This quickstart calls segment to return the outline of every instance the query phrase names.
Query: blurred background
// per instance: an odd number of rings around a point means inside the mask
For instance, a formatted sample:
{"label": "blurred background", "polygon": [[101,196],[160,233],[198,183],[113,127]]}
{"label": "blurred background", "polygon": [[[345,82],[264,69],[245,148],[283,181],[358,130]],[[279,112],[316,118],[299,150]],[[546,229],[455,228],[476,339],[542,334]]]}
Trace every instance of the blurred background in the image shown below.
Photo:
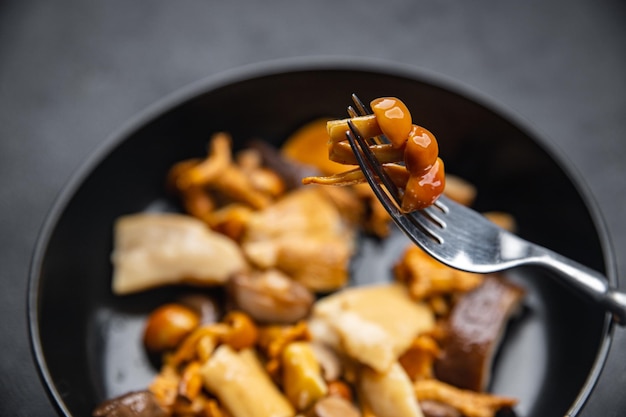
{"label": "blurred background", "polygon": [[[626,275],[626,227],[623,216],[626,211],[626,49],[626,3],[622,0],[528,0],[524,1],[376,0],[255,1],[165,0],[139,1],[117,0],[0,0],[0,353],[0,415],[31,416],[54,415],[31,358],[26,319],[26,297],[29,263],[38,232],[52,203],[73,172],[98,145],[132,117],[162,97],[194,81],[241,66],[283,58],[310,56],[366,57],[408,65],[457,81],[504,106],[549,140],[581,172],[599,205],[612,237],[620,275]],[[607,372],[620,372],[620,366],[609,366]]]}

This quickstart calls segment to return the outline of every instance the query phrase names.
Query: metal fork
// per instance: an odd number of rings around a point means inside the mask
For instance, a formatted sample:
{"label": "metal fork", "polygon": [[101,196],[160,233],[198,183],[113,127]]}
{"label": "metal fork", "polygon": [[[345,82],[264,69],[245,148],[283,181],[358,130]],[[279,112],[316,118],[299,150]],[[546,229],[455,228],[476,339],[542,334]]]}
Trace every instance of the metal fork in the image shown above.
{"label": "metal fork", "polygon": [[[416,244],[437,260],[453,268],[476,273],[489,273],[502,271],[523,265],[537,265],[550,269],[565,284],[576,289],[613,314],[616,321],[622,326],[626,325],[626,294],[619,292],[610,286],[606,277],[600,273],[548,249],[525,240],[501,228],[474,210],[457,203],[441,195],[431,207],[409,213],[400,211],[401,193],[369,148],[368,144],[352,122],[348,122],[350,129],[346,135],[359,164],[373,191],[399,228]],[[354,94],[353,99],[359,112],[350,106],[347,112],[351,115],[367,113],[367,109]]]}

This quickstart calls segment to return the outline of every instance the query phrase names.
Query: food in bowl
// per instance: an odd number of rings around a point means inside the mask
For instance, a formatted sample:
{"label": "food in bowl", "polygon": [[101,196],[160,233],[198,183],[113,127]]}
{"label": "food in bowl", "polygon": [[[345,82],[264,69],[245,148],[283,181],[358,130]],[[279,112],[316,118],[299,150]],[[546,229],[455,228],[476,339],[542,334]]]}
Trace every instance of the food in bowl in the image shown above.
{"label": "food in bowl", "polygon": [[[401,192],[402,198],[400,209],[405,212],[420,210],[432,205],[445,188],[444,162],[438,156],[438,144],[434,135],[424,128],[412,123],[411,113],[402,101],[394,97],[380,97],[370,103],[373,113],[361,116],[353,115],[348,119],[332,120],[327,123],[329,142],[328,156],[330,160],[347,165],[357,165],[355,156],[346,138],[346,133],[353,129],[366,140],[372,141],[369,147],[391,179]],[[306,184],[352,185],[366,181],[360,169],[356,168],[335,175],[324,177],[308,177],[302,180]],[[373,139],[382,136],[386,137],[384,141]]]}
{"label": "food in bowl", "polygon": [[[165,181],[181,203],[184,214],[133,214],[120,219],[115,227],[116,241],[113,257],[115,271],[134,271],[113,276],[113,290],[122,295],[163,285],[188,284],[213,288],[192,299],[174,300],[149,314],[144,333],[144,343],[149,354],[160,356],[160,370],[148,388],[105,402],[94,411],[94,416],[107,416],[124,409],[144,410],[151,415],[194,416],[436,416],[486,417],[514,406],[516,399],[487,393],[491,362],[506,323],[522,301],[523,290],[502,277],[463,273],[441,265],[411,245],[399,256],[394,270],[395,282],[357,287],[350,286],[350,260],[356,251],[359,232],[375,233],[381,240],[387,236],[389,219],[378,209],[377,202],[365,184],[343,187],[297,187],[289,175],[301,177],[302,165],[326,146],[326,121],[316,121],[293,134],[279,151],[257,144],[233,154],[228,133],[214,134],[207,157],[182,161],[170,169]],[[457,178],[447,193],[466,199],[476,191]],[[455,374],[454,367],[465,363],[471,358],[473,365]],[[208,260],[220,267],[212,270],[202,263]],[[324,175],[325,162],[313,167]],[[308,150],[304,159],[294,149]],[[284,166],[295,167],[285,174]],[[478,352],[467,350],[477,344]],[[212,296],[216,290],[225,297]]]}

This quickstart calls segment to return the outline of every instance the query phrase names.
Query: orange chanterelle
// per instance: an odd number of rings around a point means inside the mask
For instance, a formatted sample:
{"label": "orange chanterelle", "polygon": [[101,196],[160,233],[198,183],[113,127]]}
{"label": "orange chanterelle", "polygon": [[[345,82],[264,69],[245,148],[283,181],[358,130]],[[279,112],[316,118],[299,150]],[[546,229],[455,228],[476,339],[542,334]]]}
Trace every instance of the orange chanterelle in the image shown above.
{"label": "orange chanterelle", "polygon": [[[438,156],[439,150],[437,141],[434,135],[426,129],[413,123],[411,113],[402,101],[393,97],[383,97],[373,100],[370,104],[373,114],[327,122],[329,159],[345,165],[358,165],[357,160],[347,139],[348,121],[351,121],[365,139],[370,141],[370,148],[400,191],[402,196],[400,208],[404,213],[429,207],[444,192],[445,183],[444,164]],[[304,184],[350,185],[365,182],[365,178],[359,167],[335,175],[306,177],[302,180]],[[389,141],[377,140],[383,134]]]}

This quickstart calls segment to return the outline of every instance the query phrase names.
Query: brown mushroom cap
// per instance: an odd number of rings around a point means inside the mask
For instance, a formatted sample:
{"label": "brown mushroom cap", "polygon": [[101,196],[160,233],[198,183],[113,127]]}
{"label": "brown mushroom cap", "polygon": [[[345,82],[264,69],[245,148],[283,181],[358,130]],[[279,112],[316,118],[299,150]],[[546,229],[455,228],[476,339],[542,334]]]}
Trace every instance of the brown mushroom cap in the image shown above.
{"label": "brown mushroom cap", "polygon": [[443,343],[442,355],[440,359],[435,362],[435,373],[439,379],[460,388],[476,391],[485,391],[490,379],[492,362],[509,319],[518,309],[524,293],[523,289],[496,276],[487,276],[480,286],[462,296],[451,312],[447,335]]}

